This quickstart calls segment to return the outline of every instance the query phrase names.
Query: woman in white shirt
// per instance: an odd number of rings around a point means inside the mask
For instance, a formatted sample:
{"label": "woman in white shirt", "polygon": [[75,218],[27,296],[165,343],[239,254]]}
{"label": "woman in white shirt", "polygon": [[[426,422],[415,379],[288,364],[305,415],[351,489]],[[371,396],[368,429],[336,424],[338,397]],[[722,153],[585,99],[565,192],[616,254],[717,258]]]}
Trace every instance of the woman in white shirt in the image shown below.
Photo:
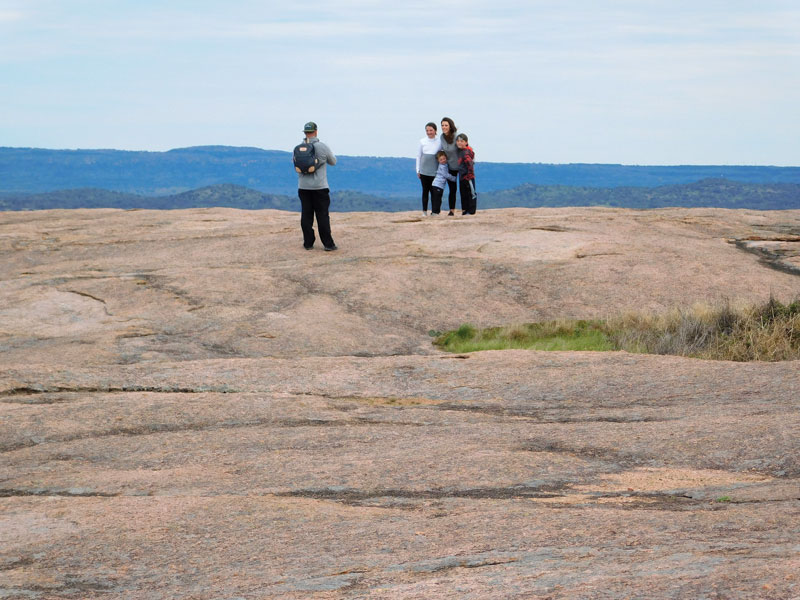
{"label": "woman in white shirt", "polygon": [[416,161],[416,171],[422,185],[422,202],[423,214],[427,216],[428,203],[432,184],[438,168],[438,162],[436,158],[436,154],[441,148],[441,141],[437,134],[437,127],[435,123],[429,122],[425,126],[426,136],[421,139]]}

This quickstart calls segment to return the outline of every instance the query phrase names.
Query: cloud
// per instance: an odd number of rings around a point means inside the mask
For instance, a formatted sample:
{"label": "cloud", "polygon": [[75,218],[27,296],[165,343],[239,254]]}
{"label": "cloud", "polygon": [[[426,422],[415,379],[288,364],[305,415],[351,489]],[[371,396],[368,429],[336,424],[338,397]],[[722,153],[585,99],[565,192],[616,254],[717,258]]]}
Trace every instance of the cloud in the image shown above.
{"label": "cloud", "polygon": [[23,20],[27,15],[21,11],[11,10],[0,10],[0,25],[7,23],[15,22]]}

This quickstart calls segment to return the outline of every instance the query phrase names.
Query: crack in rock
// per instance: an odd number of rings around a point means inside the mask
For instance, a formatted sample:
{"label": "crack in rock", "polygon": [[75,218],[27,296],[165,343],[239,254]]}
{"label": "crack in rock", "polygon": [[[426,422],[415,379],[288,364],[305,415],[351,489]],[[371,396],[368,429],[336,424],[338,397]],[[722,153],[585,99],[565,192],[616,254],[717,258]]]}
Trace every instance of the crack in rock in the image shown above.
{"label": "crack in rock", "polygon": [[447,571],[458,569],[475,569],[508,564],[519,562],[520,559],[516,557],[502,558],[468,558],[453,556],[433,561],[414,565],[410,567],[410,572],[421,573],[441,573]]}
{"label": "crack in rock", "polygon": [[389,489],[366,490],[329,488],[296,490],[273,494],[279,497],[289,497],[328,500],[350,504],[357,505],[365,501],[383,498],[390,498],[412,500],[435,500],[455,498],[501,500],[527,498],[556,498],[564,496],[556,491],[560,486],[543,486],[539,487],[521,486],[460,489],[438,489],[416,490]]}
{"label": "crack in rock", "polygon": [[142,436],[169,433],[194,432],[259,427],[283,427],[288,428],[311,427],[339,427],[384,425],[422,427],[423,423],[390,421],[379,421],[362,418],[348,420],[326,419],[292,419],[278,420],[265,418],[245,421],[228,421],[181,424],[157,423],[140,425],[133,427],[119,427],[103,431],[40,439],[28,439],[4,445],[0,444],[0,453],[11,452],[21,449],[44,444],[61,443],[67,443],[77,441],[99,439],[118,436]]}
{"label": "crack in rock", "polygon": [[14,558],[7,562],[0,564],[0,572],[4,571],[13,570],[22,567],[33,565],[35,562],[32,557],[22,557],[20,558]]}
{"label": "crack in rock", "polygon": [[[88,293],[75,290],[65,290],[69,293],[75,294],[79,296],[85,297],[98,302],[103,304],[105,308],[107,304],[105,300],[92,295]],[[106,307],[105,310],[106,314],[111,316]]]}
{"label": "crack in rock", "polygon": [[188,394],[211,393],[240,393],[239,390],[226,387],[206,387],[196,388],[145,386],[130,385],[132,386],[111,386],[79,387],[53,386],[22,386],[0,391],[0,402],[13,402],[12,398],[19,396],[30,396],[42,394],[57,393],[134,393],[140,392],[173,394],[172,393]]}
{"label": "crack in rock", "polygon": [[517,417],[543,424],[571,424],[594,423],[657,423],[675,421],[679,418],[663,418],[634,416],[618,416],[574,418],[575,417],[549,418],[541,415],[540,411],[526,409],[494,406],[487,406],[467,405],[451,403],[443,403],[434,407],[439,410],[473,412],[495,416]]}
{"label": "crack in rock", "polygon": [[[115,588],[115,584],[98,581],[93,581],[67,576],[66,580],[63,584],[55,586],[34,585],[23,588],[17,588],[17,590],[22,590],[26,596],[33,594],[46,594],[45,598],[68,597],[72,597],[78,594],[82,595],[91,592],[99,592],[106,593]],[[55,596],[51,594],[59,594],[59,596]]]}
{"label": "crack in rock", "polygon": [[110,493],[80,488],[60,489],[44,489],[40,488],[32,489],[0,488],[0,498],[40,496],[38,497],[94,497],[109,498],[122,495],[118,493]]}
{"label": "crack in rock", "polygon": [[521,446],[518,450],[537,453],[551,453],[564,454],[580,458],[597,460],[605,462],[610,462],[620,468],[650,465],[655,458],[647,456],[621,452],[613,449],[594,447],[571,447],[558,442],[543,440],[535,440]]}

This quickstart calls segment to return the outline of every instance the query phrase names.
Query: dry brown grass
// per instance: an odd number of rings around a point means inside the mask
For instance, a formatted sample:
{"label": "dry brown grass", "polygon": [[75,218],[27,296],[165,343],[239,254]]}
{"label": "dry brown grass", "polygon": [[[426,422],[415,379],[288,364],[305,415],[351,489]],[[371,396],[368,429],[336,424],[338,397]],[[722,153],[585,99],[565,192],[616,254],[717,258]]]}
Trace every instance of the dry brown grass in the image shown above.
{"label": "dry brown grass", "polygon": [[785,305],[774,299],[760,305],[736,305],[726,300],[715,305],[698,304],[689,308],[675,309],[660,315],[633,313],[609,319],[607,333],[617,348],[634,352],[677,355],[719,360],[748,361],[775,361],[800,359],[800,300]]}

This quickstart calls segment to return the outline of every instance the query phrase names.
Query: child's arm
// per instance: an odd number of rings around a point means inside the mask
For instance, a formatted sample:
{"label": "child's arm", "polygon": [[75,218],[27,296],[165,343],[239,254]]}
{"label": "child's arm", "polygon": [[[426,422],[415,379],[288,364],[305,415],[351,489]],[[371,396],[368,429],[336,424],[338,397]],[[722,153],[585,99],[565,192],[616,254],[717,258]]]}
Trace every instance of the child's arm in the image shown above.
{"label": "child's arm", "polygon": [[437,169],[438,174],[447,180],[452,181],[456,181],[457,179],[455,176],[450,174],[448,165],[446,164],[440,164]]}
{"label": "child's arm", "polygon": [[471,162],[469,155],[465,152],[459,156],[458,162],[459,166],[459,177],[463,178],[467,176],[469,172],[469,165]]}

